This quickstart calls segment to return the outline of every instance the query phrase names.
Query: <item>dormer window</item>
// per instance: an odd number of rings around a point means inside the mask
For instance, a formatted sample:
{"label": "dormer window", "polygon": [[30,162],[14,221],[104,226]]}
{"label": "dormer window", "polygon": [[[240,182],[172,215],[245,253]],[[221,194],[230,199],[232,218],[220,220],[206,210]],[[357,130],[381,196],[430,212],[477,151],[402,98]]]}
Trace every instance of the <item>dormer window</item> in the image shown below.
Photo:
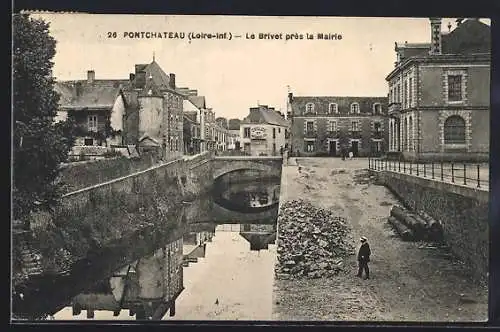
{"label": "dormer window", "polygon": [[335,103],[330,103],[329,106],[328,113],[330,114],[334,114],[338,113],[338,105]]}
{"label": "dormer window", "polygon": [[376,114],[382,114],[381,105],[380,103],[376,103],[374,104],[373,105],[373,113]]}
{"label": "dormer window", "polygon": [[306,113],[314,113],[314,104],[312,103],[307,103],[306,106]]}
{"label": "dormer window", "polygon": [[357,103],[352,103],[351,106],[351,113],[360,113],[360,111],[359,104]]}

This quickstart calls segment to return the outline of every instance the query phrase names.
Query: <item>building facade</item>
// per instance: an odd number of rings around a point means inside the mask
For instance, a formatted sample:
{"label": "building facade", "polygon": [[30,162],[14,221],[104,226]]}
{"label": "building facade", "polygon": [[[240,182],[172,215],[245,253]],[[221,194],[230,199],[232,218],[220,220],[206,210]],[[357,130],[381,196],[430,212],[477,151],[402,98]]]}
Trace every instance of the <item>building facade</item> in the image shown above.
{"label": "building facade", "polygon": [[102,146],[119,145],[123,144],[122,134],[123,132],[123,116],[125,112],[126,102],[125,98],[122,92],[123,88],[129,84],[128,80],[104,80],[95,78],[95,71],[89,70],[87,73],[87,80],[81,80],[62,81],[56,82],[54,89],[60,95],[59,108],[55,120],[56,122],[71,119],[76,123],[77,127],[75,146]]}
{"label": "building facade", "polygon": [[154,60],[149,64],[135,64],[135,72],[129,75],[129,84],[123,91],[128,105],[124,120],[126,135],[126,144],[137,145],[141,153],[147,152],[159,154],[163,160],[172,160],[181,157],[184,149],[183,136],[183,95],[176,91],[175,82],[175,74],[167,75]]}
{"label": "building facade", "polygon": [[184,111],[184,131],[183,135],[184,139],[184,153],[189,155],[201,153],[201,125],[197,118],[198,114],[194,111],[188,112]]}
{"label": "building facade", "polygon": [[408,159],[447,160],[487,160],[489,153],[490,75],[491,41],[489,26],[476,19],[469,19],[461,23],[453,30],[447,33],[442,33],[441,18],[430,18],[431,37],[429,43],[412,44],[406,43],[396,45],[397,61],[393,70],[386,77],[389,87],[389,151],[400,154]]}
{"label": "building facade", "polygon": [[291,133],[291,151],[293,155],[316,156],[340,156],[350,151],[356,156],[371,156],[382,155],[387,149],[388,136],[387,97],[332,97],[294,96],[289,92],[288,101],[288,116],[292,122]]}
{"label": "building facade", "polygon": [[288,133],[290,129],[290,123],[273,108],[266,105],[260,105],[250,109],[249,115],[242,120],[240,126],[240,143],[244,152],[247,154],[256,156],[265,155],[280,155],[281,151],[288,147]]}

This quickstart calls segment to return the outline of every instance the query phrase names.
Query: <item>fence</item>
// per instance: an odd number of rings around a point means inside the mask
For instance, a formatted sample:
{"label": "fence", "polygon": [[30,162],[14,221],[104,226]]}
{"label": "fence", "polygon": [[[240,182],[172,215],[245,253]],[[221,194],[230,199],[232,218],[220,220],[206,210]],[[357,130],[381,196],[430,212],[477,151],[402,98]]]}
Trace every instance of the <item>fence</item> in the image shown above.
{"label": "fence", "polygon": [[448,182],[485,189],[489,189],[489,164],[458,163],[447,163],[441,162],[437,163],[433,162],[428,163],[405,161],[401,161],[369,158],[369,169],[374,170],[396,172],[427,178],[438,181]]}

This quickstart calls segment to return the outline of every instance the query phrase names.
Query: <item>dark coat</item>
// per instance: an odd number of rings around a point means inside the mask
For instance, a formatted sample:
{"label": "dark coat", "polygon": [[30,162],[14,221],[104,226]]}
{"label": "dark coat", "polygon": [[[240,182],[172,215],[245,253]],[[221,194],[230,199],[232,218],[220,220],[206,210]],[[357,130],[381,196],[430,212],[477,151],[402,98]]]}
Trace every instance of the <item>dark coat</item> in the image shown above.
{"label": "dark coat", "polygon": [[360,247],[358,254],[358,261],[369,262],[370,260],[371,251],[368,242],[364,242]]}

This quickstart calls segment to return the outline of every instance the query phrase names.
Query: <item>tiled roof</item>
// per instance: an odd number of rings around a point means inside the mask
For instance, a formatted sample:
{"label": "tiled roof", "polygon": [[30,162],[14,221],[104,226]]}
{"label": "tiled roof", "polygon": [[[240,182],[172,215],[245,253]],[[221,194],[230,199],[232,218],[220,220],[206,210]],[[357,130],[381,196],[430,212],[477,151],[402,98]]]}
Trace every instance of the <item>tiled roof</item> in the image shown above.
{"label": "tiled roof", "polygon": [[[491,52],[491,32],[489,26],[475,19],[468,19],[459,25],[452,31],[448,33],[442,33],[442,54],[460,54],[483,53],[487,53]],[[415,56],[427,56],[430,48],[430,43],[396,43],[396,51],[402,51],[405,59]]]}
{"label": "tiled roof", "polygon": [[274,109],[270,109],[264,106],[260,106],[257,108],[251,108],[248,116],[242,120],[242,123],[262,123],[288,127],[290,125],[289,121],[285,119],[278,113]]}
{"label": "tiled roof", "polygon": [[[161,90],[165,90],[179,94],[181,94],[170,86],[170,77],[159,65],[156,61],[152,61],[151,63],[147,64],[135,64],[135,72],[141,71],[145,71],[145,76],[146,84],[149,88],[152,86],[151,83],[159,89]],[[136,75],[132,84],[135,87],[138,82],[138,77]],[[145,87],[139,87],[142,89]]]}
{"label": "tiled roof", "polygon": [[459,25],[451,32],[442,36],[442,54],[460,54],[483,53],[487,53],[491,52],[491,30],[489,26],[475,19],[468,19]]}
{"label": "tiled roof", "polygon": [[387,97],[370,97],[348,96],[293,96],[292,107],[294,111],[299,107],[304,106],[308,103],[313,103],[315,107],[315,111],[319,113],[326,113],[330,103],[336,103],[338,108],[339,113],[348,113],[352,103],[358,103],[361,112],[372,112],[374,103],[380,103],[383,110],[387,107],[388,99]]}
{"label": "tiled roof", "polygon": [[129,84],[129,80],[94,80],[93,82],[89,82],[86,80],[75,80],[73,81],[60,81],[55,83],[55,91],[59,93],[61,97],[59,102],[61,108],[72,108],[77,109],[82,108],[97,108],[110,109],[114,104],[121,88]]}
{"label": "tiled roof", "polygon": [[188,100],[192,103],[199,109],[205,109],[206,107],[206,101],[204,96],[188,96]]}

